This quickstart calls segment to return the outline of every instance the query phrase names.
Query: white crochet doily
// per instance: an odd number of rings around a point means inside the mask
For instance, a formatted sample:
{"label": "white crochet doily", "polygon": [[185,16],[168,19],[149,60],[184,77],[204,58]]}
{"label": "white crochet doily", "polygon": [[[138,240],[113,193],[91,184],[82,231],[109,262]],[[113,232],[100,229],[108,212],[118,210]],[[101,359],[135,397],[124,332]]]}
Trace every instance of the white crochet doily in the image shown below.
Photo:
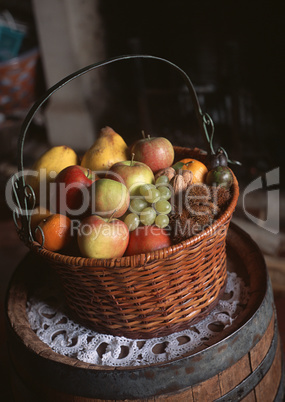
{"label": "white crochet doily", "polygon": [[207,342],[225,328],[230,326],[246,304],[248,300],[248,290],[242,280],[234,273],[228,273],[228,279],[224,295],[209,315],[198,323],[188,329],[163,337],[144,340],[134,340],[126,338],[98,333],[88,329],[69,318],[66,312],[65,304],[61,294],[57,288],[46,286],[30,297],[27,304],[27,314],[31,327],[40,339],[54,351],[62,355],[72,357],[84,362],[105,366],[137,366],[170,361],[190,352],[199,346],[207,346]]}

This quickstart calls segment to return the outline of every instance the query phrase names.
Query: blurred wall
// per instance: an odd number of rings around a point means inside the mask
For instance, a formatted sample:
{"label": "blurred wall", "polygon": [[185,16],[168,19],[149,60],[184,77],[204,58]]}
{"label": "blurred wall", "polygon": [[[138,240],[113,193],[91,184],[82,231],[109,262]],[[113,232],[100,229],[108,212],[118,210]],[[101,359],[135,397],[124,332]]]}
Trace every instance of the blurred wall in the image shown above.
{"label": "blurred wall", "polygon": [[[98,10],[98,0],[48,0],[32,0],[33,7],[46,82],[49,88],[66,76],[83,67],[105,58],[104,38],[101,20]],[[104,102],[104,93],[103,82],[100,72],[97,71],[75,80],[53,95],[45,111],[48,136],[51,144],[55,145],[68,144],[77,150],[85,150],[95,141],[97,126],[97,117],[102,109]]]}

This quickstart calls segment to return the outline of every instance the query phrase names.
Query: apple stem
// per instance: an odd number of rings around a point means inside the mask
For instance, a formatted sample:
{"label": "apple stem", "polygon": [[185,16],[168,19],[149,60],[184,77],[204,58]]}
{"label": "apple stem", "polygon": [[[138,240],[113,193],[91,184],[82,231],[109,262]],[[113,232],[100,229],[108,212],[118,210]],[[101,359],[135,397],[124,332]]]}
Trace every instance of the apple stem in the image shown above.
{"label": "apple stem", "polygon": [[142,131],[142,135],[145,140],[145,133],[143,129]]}
{"label": "apple stem", "polygon": [[130,166],[133,166],[134,162],[135,153],[132,153],[131,162]]}
{"label": "apple stem", "polygon": [[113,217],[117,210],[115,209],[110,217],[108,218],[107,223],[109,223]]}

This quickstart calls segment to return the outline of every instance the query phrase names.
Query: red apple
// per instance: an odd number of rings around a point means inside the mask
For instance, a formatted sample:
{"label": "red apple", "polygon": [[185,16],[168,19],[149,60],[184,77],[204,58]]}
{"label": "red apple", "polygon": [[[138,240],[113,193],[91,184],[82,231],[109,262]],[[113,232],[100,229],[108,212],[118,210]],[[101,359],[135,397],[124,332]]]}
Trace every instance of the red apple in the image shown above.
{"label": "red apple", "polygon": [[139,187],[144,184],[150,184],[154,182],[154,175],[150,167],[145,164],[144,163],[132,160],[126,160],[128,161],[117,162],[109,169],[108,176],[113,179],[123,182],[129,190],[131,196],[139,195]]}
{"label": "red apple", "polygon": [[174,149],[170,141],[163,137],[152,137],[148,136],[147,138],[143,138],[135,142],[130,148],[131,153],[135,153],[135,158],[136,160],[144,163],[150,167],[154,174],[160,170],[171,166],[174,160]]}
{"label": "red apple", "polygon": [[123,256],[127,247],[129,239],[129,231],[126,224],[122,221],[117,219],[111,218],[108,220],[96,215],[92,215],[83,219],[79,227],[77,236],[78,244],[80,251],[84,257],[99,258],[118,258]]}
{"label": "red apple", "polygon": [[129,243],[125,255],[128,256],[138,254],[142,254],[160,249],[165,247],[169,247],[171,244],[171,239],[168,233],[165,229],[159,228],[156,226],[153,225],[149,226],[140,226],[136,229],[130,233]]}
{"label": "red apple", "polygon": [[96,179],[95,173],[88,169],[77,165],[73,165],[65,168],[57,174],[55,181],[56,185],[55,188],[55,192],[52,197],[53,201],[55,200],[56,204],[55,208],[58,213],[76,216],[80,215],[88,210],[89,202],[89,194],[88,189]]}
{"label": "red apple", "polygon": [[99,215],[103,217],[108,218],[112,216],[115,218],[121,217],[127,210],[129,206],[130,198],[129,192],[126,186],[121,182],[106,178],[101,178],[94,182],[90,187],[90,209],[92,214]]}

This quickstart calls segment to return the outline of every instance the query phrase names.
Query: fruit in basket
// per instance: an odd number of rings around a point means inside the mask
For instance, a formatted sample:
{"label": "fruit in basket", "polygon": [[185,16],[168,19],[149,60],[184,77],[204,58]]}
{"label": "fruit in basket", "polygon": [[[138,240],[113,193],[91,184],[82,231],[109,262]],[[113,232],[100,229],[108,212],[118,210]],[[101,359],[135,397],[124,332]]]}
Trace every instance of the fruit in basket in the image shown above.
{"label": "fruit in basket", "polygon": [[111,128],[107,126],[101,130],[98,137],[94,143],[86,152],[83,157],[81,162],[81,166],[85,167],[93,171],[105,171],[109,169],[114,163],[122,161],[129,159],[129,149],[123,138]]}
{"label": "fruit in basket", "polygon": [[134,197],[130,202],[130,204],[129,208],[131,212],[138,214],[140,214],[144,208],[145,208],[149,205],[147,201],[142,197]]}
{"label": "fruit in basket", "polygon": [[[27,176],[26,183],[32,187],[35,193],[37,204],[41,204],[41,201],[46,201],[49,197],[49,184],[54,181],[54,179],[59,172],[66,167],[71,165],[75,165],[78,163],[78,159],[77,155],[74,150],[69,147],[63,145],[61,146],[56,146],[51,148],[47,151],[40,157],[36,161],[32,167],[32,171],[34,171],[34,174],[30,174]],[[45,200],[40,200],[40,190]]]}
{"label": "fruit in basket", "polygon": [[146,201],[151,204],[157,202],[160,198],[160,193],[158,189],[155,185],[151,184],[145,184],[141,186],[140,185],[139,192],[141,196],[143,196]]}
{"label": "fruit in basket", "polygon": [[140,220],[142,224],[146,226],[148,225],[152,225],[154,223],[157,213],[156,215],[156,210],[150,206],[149,206],[142,210],[142,211],[140,215]]}
{"label": "fruit in basket", "polygon": [[154,173],[157,173],[159,170],[170,167],[172,165],[174,158],[174,149],[170,141],[163,137],[152,137],[148,135],[148,136],[138,140],[130,146],[130,151],[135,154],[135,159],[148,165]]}
{"label": "fruit in basket", "polygon": [[164,214],[160,214],[156,216],[155,221],[155,225],[160,228],[164,228],[168,226],[170,221],[168,215]]}
{"label": "fruit in basket", "polygon": [[158,214],[163,214],[168,215],[171,211],[172,208],[170,203],[167,200],[161,199],[155,203],[154,206],[155,209]]}
{"label": "fruit in basket", "polygon": [[195,159],[191,158],[184,158],[175,164],[173,167],[177,171],[181,169],[191,171],[193,174],[192,183],[205,183],[206,177],[208,170],[205,164]]}
{"label": "fruit in basket", "polygon": [[155,180],[156,180],[161,176],[166,176],[168,178],[168,182],[169,181],[175,176],[176,172],[174,168],[172,167],[167,167],[169,168],[161,169],[155,174]]}
{"label": "fruit in basket", "polygon": [[154,175],[150,167],[143,163],[142,162],[134,161],[134,153],[132,159],[115,163],[110,169],[107,176],[115,180],[122,180],[128,189],[131,196],[137,195],[139,194],[138,189],[143,184],[149,184],[154,182]]}
{"label": "fruit in basket", "polygon": [[70,242],[72,238],[71,233],[71,220],[67,216],[59,214],[53,214],[43,219],[35,230],[35,238],[38,243],[43,244],[43,247],[51,251],[58,251],[62,249],[67,246]]}
{"label": "fruit in basket", "polygon": [[31,228],[33,235],[36,228],[42,220],[46,218],[51,215],[52,215],[52,212],[48,209],[47,208],[42,206],[37,206],[31,213]]}
{"label": "fruit in basket", "polygon": [[[172,208],[170,202],[168,202],[172,195],[171,189],[168,187],[169,181],[166,176],[162,176],[158,179],[157,179],[155,184],[145,184],[140,186],[139,189],[140,196],[133,197],[130,202],[129,210],[132,211],[125,218],[131,231],[135,229],[140,224],[147,226],[155,224],[159,227],[166,227],[169,222],[167,215],[170,213]],[[158,215],[162,215],[159,218]]]}
{"label": "fruit in basket", "polygon": [[168,233],[165,229],[152,225],[146,226],[140,226],[136,229],[134,231],[130,232],[129,243],[125,253],[126,256],[145,253],[154,251],[163,248],[168,247],[172,244],[171,239]]}
{"label": "fruit in basket", "polygon": [[210,170],[215,168],[218,166],[227,166],[228,162],[228,160],[224,150],[221,148],[219,148],[217,152],[214,154],[210,155],[209,160],[209,168]]}
{"label": "fruit in basket", "polygon": [[221,186],[227,189],[229,189],[231,186],[233,182],[233,176],[231,170],[226,166],[218,166],[209,171],[206,177],[206,184],[210,185],[211,186]]}
{"label": "fruit in basket", "polygon": [[192,171],[179,169],[176,174],[171,180],[170,183],[172,187],[174,195],[178,195],[182,193],[192,184],[193,184],[193,175]]}
{"label": "fruit in basket", "polygon": [[97,179],[95,172],[78,165],[73,165],[65,168],[58,174],[55,180],[56,185],[55,189],[54,198],[56,211],[57,213],[66,214],[74,216],[77,216],[85,213],[89,205],[89,193],[88,189],[93,182]]}
{"label": "fruit in basket", "polygon": [[169,178],[165,175],[163,175],[156,178],[155,185],[156,187],[159,191],[161,200],[168,200],[170,199],[172,195],[172,191]]}
{"label": "fruit in basket", "polygon": [[132,213],[127,214],[124,219],[124,222],[127,226],[130,232],[134,230],[138,227],[140,223],[140,219],[138,215],[136,213],[130,212]]}
{"label": "fruit in basket", "polygon": [[160,199],[170,200],[168,199],[170,199],[172,194],[171,189],[167,186],[166,186],[160,185],[162,186],[158,186],[158,189],[160,193]]}
{"label": "fruit in basket", "polygon": [[130,201],[130,197],[129,192],[127,188],[123,183],[107,178],[101,178],[92,183],[89,188],[90,192],[90,205],[91,213],[99,215],[103,217],[107,218],[113,215],[114,219],[123,216],[127,210],[129,206]]}
{"label": "fruit in basket", "polygon": [[127,225],[122,221],[112,217],[109,219],[105,219],[97,215],[92,215],[83,219],[79,227],[77,237],[78,244],[80,251],[84,257],[99,258],[118,258],[123,256],[128,245],[129,239],[129,231]]}

